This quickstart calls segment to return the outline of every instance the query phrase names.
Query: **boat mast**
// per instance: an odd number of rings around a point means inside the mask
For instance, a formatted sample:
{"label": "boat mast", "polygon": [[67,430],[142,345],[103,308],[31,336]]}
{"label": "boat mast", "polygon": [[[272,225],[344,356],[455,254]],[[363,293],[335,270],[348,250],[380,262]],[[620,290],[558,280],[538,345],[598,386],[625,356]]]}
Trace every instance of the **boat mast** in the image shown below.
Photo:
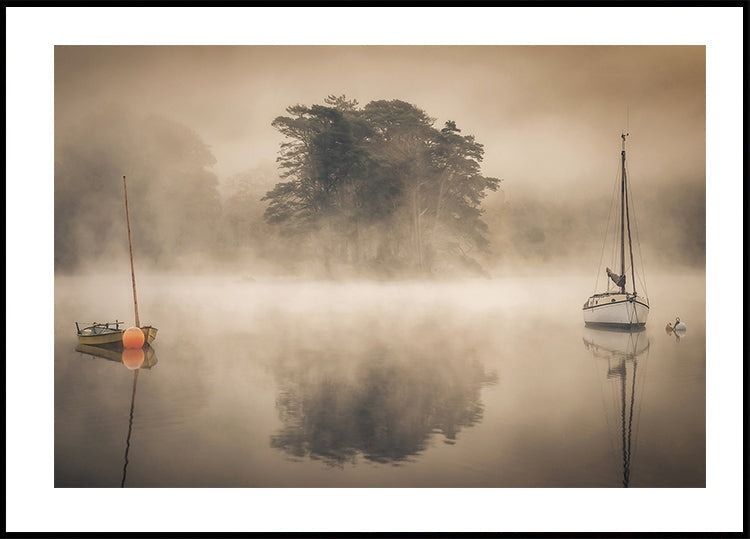
{"label": "boat mast", "polygon": [[[621,262],[620,273],[621,277],[625,275],[625,256],[624,252],[625,222],[625,198],[626,194],[625,187],[626,178],[625,165],[625,138],[627,134],[623,133],[621,134],[622,140],[622,145],[621,158],[622,162],[621,185],[621,217],[620,221],[621,227],[620,235],[621,239],[620,260]],[[625,285],[624,282],[621,286],[621,292],[625,294]]]}
{"label": "boat mast", "polygon": [[[632,244],[632,239],[630,226],[629,211],[629,185],[626,188],[626,211],[627,223],[628,241],[630,258],[631,266],[631,273],[633,293],[634,296],[637,295],[636,290],[636,283],[635,279],[634,266]],[[625,174],[625,169],[623,169],[623,174]]]}
{"label": "boat mast", "polygon": [[137,299],[135,278],[134,273],[134,269],[132,245],[131,232],[129,218],[128,201],[127,196],[126,177],[123,175],[123,182],[125,198],[125,202],[126,216],[128,235],[130,256],[131,272],[133,290],[135,317],[135,323],[136,327],[140,327]]}

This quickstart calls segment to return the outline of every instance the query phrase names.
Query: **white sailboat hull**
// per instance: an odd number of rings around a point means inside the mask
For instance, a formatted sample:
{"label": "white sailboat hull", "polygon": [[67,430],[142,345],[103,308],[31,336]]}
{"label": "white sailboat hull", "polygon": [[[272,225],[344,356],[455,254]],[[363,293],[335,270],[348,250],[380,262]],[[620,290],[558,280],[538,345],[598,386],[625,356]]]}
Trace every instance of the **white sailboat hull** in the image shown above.
{"label": "white sailboat hull", "polygon": [[649,311],[649,306],[647,298],[640,296],[634,296],[630,294],[604,294],[590,297],[583,308],[584,321],[586,325],[595,326],[636,327],[645,326]]}

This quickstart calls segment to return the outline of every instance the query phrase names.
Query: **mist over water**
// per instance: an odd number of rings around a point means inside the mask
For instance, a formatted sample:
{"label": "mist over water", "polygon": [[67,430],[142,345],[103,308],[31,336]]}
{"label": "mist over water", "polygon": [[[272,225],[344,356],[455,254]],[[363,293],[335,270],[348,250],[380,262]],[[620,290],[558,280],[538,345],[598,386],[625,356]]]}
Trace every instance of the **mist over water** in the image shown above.
{"label": "mist over water", "polygon": [[[353,272],[317,267],[330,235],[320,233],[312,241],[284,242],[276,225],[263,218],[269,202],[260,200],[285,178],[277,160],[286,138],[275,123],[291,106],[315,107],[333,94],[359,103],[360,109],[377,102],[405,102],[425,112],[437,130],[453,121],[460,137],[473,137],[483,149],[480,174],[502,180],[497,191],[485,190],[481,207],[488,252],[458,241],[461,252],[481,266],[448,268],[450,275],[487,272],[499,264],[573,263],[596,256],[619,162],[620,133],[628,129],[628,164],[641,236],[653,264],[702,268],[705,264],[705,46],[618,47],[70,47],[55,48],[55,267],[58,272],[79,273],[125,255],[121,176],[129,177],[134,247],[139,264],[159,270],[214,270],[231,265],[240,272],[351,278]],[[355,221],[324,223],[337,231],[356,229],[358,257],[376,259],[380,243],[396,252],[410,241],[410,217],[396,213],[392,219],[363,210]],[[442,252],[457,250],[454,237],[432,238],[439,230],[427,192],[422,192],[426,241]],[[375,181],[376,169],[364,175],[376,188],[365,198],[381,213],[396,186]],[[399,277],[402,268],[369,261],[365,277]],[[334,177],[351,166],[334,158]],[[401,196],[412,198],[408,180]],[[386,229],[364,222],[373,218]]]}
{"label": "mist over water", "polygon": [[[133,375],[123,364],[77,352],[72,322],[109,313],[131,322],[132,298],[120,272],[91,278],[57,277],[55,284],[55,486],[119,487],[127,448],[128,458],[125,486],[202,487],[436,486],[441,487],[617,487],[623,484],[622,434],[617,355],[609,334],[585,333],[580,308],[592,285],[588,277],[537,276],[437,282],[330,282],[214,276],[192,277],[144,273],[138,283],[141,322],[158,322],[159,336],[152,346],[159,360],[149,369],[140,369],[128,438]],[[638,355],[634,422],[629,422],[629,486],[705,486],[705,310],[703,273],[654,275],[649,286],[652,308],[647,330],[637,337],[648,341],[647,353]],[[677,315],[688,324],[688,333],[679,341],[664,332],[664,323]],[[687,300],[684,289],[696,292]]]}
{"label": "mist over water", "polygon": [[[705,252],[705,47],[57,47],[55,53],[55,487],[705,487]],[[606,281],[603,241],[618,184],[624,131],[628,129],[628,230],[632,221],[636,253],[639,293],[647,293],[652,307],[646,331],[624,333],[583,328],[582,303]],[[140,363],[120,353],[76,349],[75,323],[122,321],[134,325],[128,237],[132,233],[140,322],[158,327],[159,335]],[[664,332],[677,315],[688,325],[686,335]],[[127,177],[130,226],[125,223],[122,177]]]}

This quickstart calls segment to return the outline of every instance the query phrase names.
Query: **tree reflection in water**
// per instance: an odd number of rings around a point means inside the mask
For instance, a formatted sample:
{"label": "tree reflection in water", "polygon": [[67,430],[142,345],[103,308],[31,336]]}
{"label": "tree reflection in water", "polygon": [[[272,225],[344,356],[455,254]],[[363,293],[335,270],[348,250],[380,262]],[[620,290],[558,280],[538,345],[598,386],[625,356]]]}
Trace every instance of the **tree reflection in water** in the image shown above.
{"label": "tree reflection in water", "polygon": [[357,356],[344,357],[335,351],[323,355],[309,352],[297,355],[295,359],[285,359],[276,364],[276,375],[281,389],[276,405],[284,426],[271,439],[271,446],[297,458],[319,459],[331,466],[342,466],[346,463],[355,464],[358,455],[375,462],[396,464],[405,461],[424,450],[433,434],[442,434],[445,443],[454,443],[461,427],[469,427],[481,421],[483,413],[480,391],[482,387],[496,383],[497,375],[493,372],[487,372],[479,361],[471,358],[471,350],[463,350],[461,354],[446,353],[451,347],[443,348],[443,355],[436,355],[441,348],[437,346],[428,351],[415,350],[411,347],[399,350],[376,344]]}

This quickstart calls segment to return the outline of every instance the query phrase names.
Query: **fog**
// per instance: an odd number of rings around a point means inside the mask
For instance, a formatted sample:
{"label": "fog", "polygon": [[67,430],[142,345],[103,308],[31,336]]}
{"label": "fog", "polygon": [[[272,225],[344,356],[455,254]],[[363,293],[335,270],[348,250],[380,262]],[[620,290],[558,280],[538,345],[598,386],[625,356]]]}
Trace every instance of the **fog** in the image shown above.
{"label": "fog", "polygon": [[[126,444],[134,374],[121,363],[77,352],[71,320],[82,313],[132,319],[127,274],[56,277],[55,328],[55,482],[57,487],[119,487],[125,450],[129,450],[128,487],[615,487],[622,483],[619,385],[606,372],[613,341],[628,334],[589,330],[573,315],[590,280],[577,277],[515,277],[454,282],[292,282],[276,279],[248,282],[236,277],[149,275],[139,283],[141,319],[160,325],[154,348],[159,361],[139,374],[131,436]],[[705,486],[705,281],[701,270],[690,275],[652,276],[652,327],[640,337],[651,342],[649,353],[640,357],[631,475],[632,486]],[[660,323],[677,312],[690,323],[687,336],[678,342],[664,334]],[[627,347],[614,353],[628,355]]]}
{"label": "fog", "polygon": [[[564,268],[593,272],[601,245],[613,186],[619,166],[620,132],[628,131],[628,171],[646,267],[657,269],[705,266],[705,47],[686,46],[513,47],[509,46],[273,46],[221,47],[56,46],[55,51],[55,268],[58,273],[101,271],[128,261],[121,177],[127,175],[136,266],[147,271],[227,272],[252,278],[277,275],[318,278],[422,278],[427,275],[489,277],[536,268],[555,273]],[[430,246],[439,255],[429,271],[413,271],[417,263],[403,253],[403,243],[409,241],[408,214],[395,214],[387,226],[359,227],[356,257],[336,222],[322,223],[333,233],[291,237],[263,217],[269,202],[260,200],[283,179],[276,160],[286,138],[271,124],[293,105],[322,105],[330,95],[356,100],[362,108],[377,100],[404,101],[432,117],[435,129],[454,121],[463,136],[472,136],[483,146],[482,177],[501,179],[497,191],[485,190],[479,204],[487,245],[443,235]],[[401,250],[393,261],[373,265],[385,237]],[[332,246],[345,250],[337,258],[321,260],[320,253]],[[441,255],[448,251],[461,253],[451,259]]]}
{"label": "fog", "polygon": [[328,94],[345,95],[364,103],[377,99],[401,99],[421,107],[442,122],[453,119],[488,147],[485,172],[521,184],[544,184],[576,190],[596,184],[612,162],[609,147],[618,147],[620,130],[632,130],[632,149],[649,181],[701,181],[705,162],[705,47],[682,46],[593,46],[587,47],[513,46],[365,46],[133,47],[78,47],[56,47],[56,122],[64,123],[99,103],[116,102],[131,105],[135,110],[161,114],[191,127],[210,145],[217,158],[216,173],[224,178],[275,158],[280,138],[270,122],[289,105],[318,103]]}
{"label": "fog", "polygon": [[[705,48],[692,47],[57,47],[55,54],[55,486],[107,486],[122,482],[134,487],[518,487],[705,486]],[[646,384],[644,356],[636,385],[634,357],[608,364],[607,334],[582,341],[580,306],[592,290],[618,179],[622,133],[627,131],[629,193],[638,254],[643,257],[651,306],[648,339],[656,365]],[[76,349],[73,321],[134,320],[122,178],[126,177],[141,322],[160,328],[152,357],[138,379],[113,357],[103,359]],[[633,372],[634,459],[623,444],[626,428],[609,420],[625,417],[621,379]],[[681,342],[659,329],[677,315],[692,328]]]}

